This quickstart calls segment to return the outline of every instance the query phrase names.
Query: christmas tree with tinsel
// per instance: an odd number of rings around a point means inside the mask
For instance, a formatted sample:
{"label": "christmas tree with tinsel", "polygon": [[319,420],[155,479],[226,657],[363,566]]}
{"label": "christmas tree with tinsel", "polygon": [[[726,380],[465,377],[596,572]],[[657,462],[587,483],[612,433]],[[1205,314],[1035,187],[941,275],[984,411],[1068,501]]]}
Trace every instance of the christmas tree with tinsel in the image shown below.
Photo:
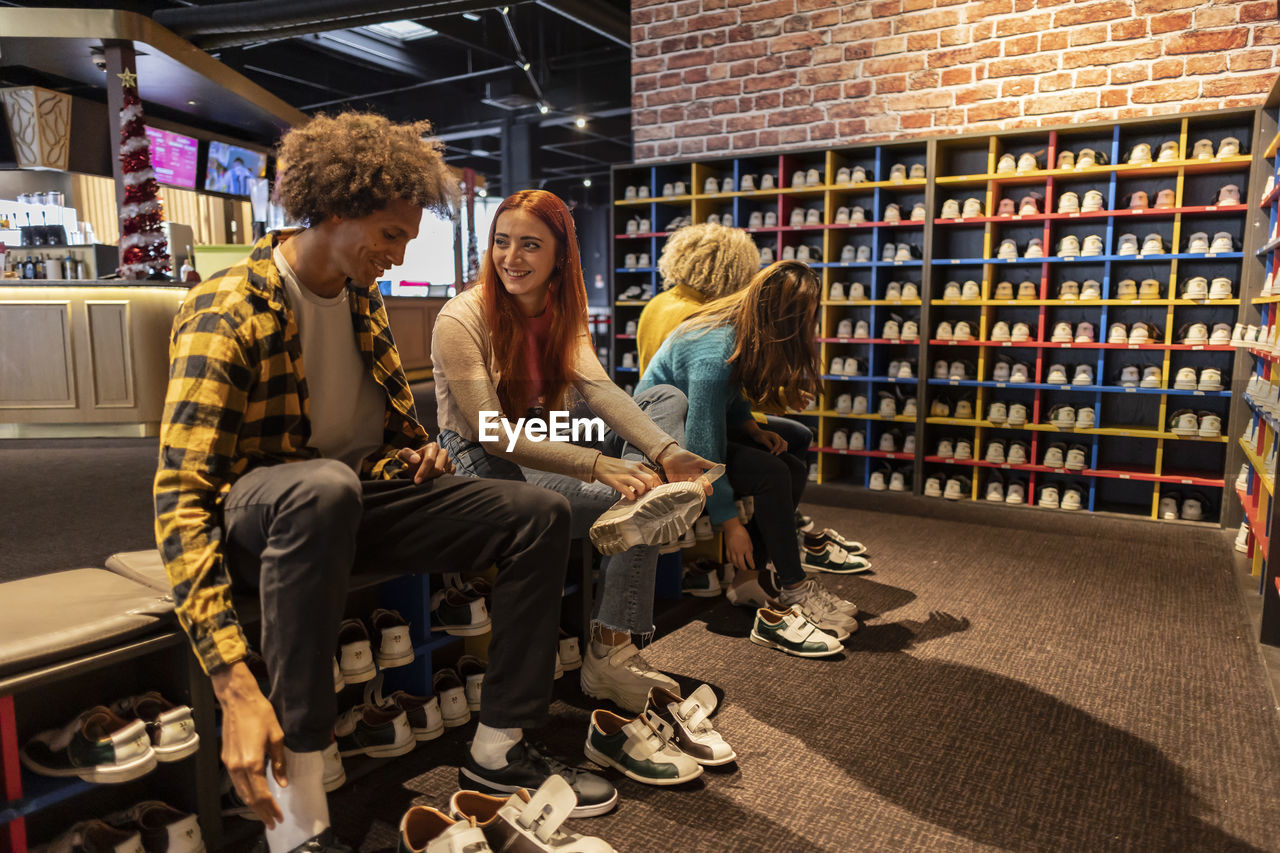
{"label": "christmas tree with tinsel", "polygon": [[162,204],[157,197],[159,188],[151,163],[149,142],[144,129],[141,103],[136,84],[136,74],[127,69],[120,77],[123,87],[123,106],[120,113],[121,131],[120,159],[125,187],[124,202],[120,212],[121,229],[120,246],[122,251],[119,275],[125,279],[143,279],[153,274],[165,274],[171,269],[171,261],[161,224],[163,220]]}

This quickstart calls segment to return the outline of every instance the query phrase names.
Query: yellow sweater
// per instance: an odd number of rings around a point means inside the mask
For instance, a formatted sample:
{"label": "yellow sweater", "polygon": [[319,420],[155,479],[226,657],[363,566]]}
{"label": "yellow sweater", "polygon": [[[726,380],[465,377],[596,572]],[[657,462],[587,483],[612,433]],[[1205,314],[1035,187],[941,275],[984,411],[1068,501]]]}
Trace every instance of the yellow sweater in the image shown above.
{"label": "yellow sweater", "polygon": [[641,375],[666,338],[687,318],[702,307],[708,300],[708,296],[686,285],[679,284],[653,297],[641,312],[637,327],[638,365]]}

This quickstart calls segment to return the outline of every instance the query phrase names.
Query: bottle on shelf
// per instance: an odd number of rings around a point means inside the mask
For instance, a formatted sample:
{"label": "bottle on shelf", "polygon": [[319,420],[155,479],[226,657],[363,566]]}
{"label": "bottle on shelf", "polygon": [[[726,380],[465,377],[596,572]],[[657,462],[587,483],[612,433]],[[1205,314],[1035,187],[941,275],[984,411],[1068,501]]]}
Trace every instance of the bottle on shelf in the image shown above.
{"label": "bottle on shelf", "polygon": [[195,271],[190,262],[192,254],[192,249],[189,244],[186,248],[186,254],[179,270],[178,282],[186,282],[190,273]]}
{"label": "bottle on shelf", "polygon": [[33,280],[37,278],[35,261],[30,254],[25,259],[23,266],[23,279]]}
{"label": "bottle on shelf", "polygon": [[86,266],[83,260],[77,259],[75,266],[76,280],[83,280],[87,278]]}
{"label": "bottle on shelf", "polygon": [[69,250],[62,260],[63,276],[64,280],[74,280],[77,278],[76,271],[76,261]]}

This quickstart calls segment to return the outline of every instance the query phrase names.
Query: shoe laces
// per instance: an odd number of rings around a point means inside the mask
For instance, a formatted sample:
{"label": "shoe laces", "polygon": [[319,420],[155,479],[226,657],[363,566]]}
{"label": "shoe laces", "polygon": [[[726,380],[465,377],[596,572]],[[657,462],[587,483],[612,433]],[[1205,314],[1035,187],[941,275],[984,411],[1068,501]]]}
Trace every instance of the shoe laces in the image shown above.
{"label": "shoe laces", "polygon": [[839,598],[830,592],[815,579],[810,578],[805,582],[809,590],[809,594],[807,603],[816,601],[827,611],[833,611],[837,610],[842,602]]}
{"label": "shoe laces", "polygon": [[619,663],[621,667],[642,676],[659,674],[657,669],[648,662],[638,650]]}

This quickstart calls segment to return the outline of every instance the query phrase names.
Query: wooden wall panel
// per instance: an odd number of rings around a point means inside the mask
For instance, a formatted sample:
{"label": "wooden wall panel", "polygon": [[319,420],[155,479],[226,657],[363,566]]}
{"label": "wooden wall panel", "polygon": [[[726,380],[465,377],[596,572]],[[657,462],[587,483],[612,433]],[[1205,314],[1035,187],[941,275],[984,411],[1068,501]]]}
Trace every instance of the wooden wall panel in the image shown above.
{"label": "wooden wall panel", "polygon": [[133,407],[135,403],[132,360],[131,355],[134,345],[130,338],[129,302],[121,300],[102,301],[86,300],[94,402],[97,407]]}
{"label": "wooden wall panel", "polygon": [[38,302],[16,300],[0,302],[0,339],[6,343],[0,359],[0,406],[16,408],[76,408],[77,400],[71,329],[71,305],[65,301]]}

